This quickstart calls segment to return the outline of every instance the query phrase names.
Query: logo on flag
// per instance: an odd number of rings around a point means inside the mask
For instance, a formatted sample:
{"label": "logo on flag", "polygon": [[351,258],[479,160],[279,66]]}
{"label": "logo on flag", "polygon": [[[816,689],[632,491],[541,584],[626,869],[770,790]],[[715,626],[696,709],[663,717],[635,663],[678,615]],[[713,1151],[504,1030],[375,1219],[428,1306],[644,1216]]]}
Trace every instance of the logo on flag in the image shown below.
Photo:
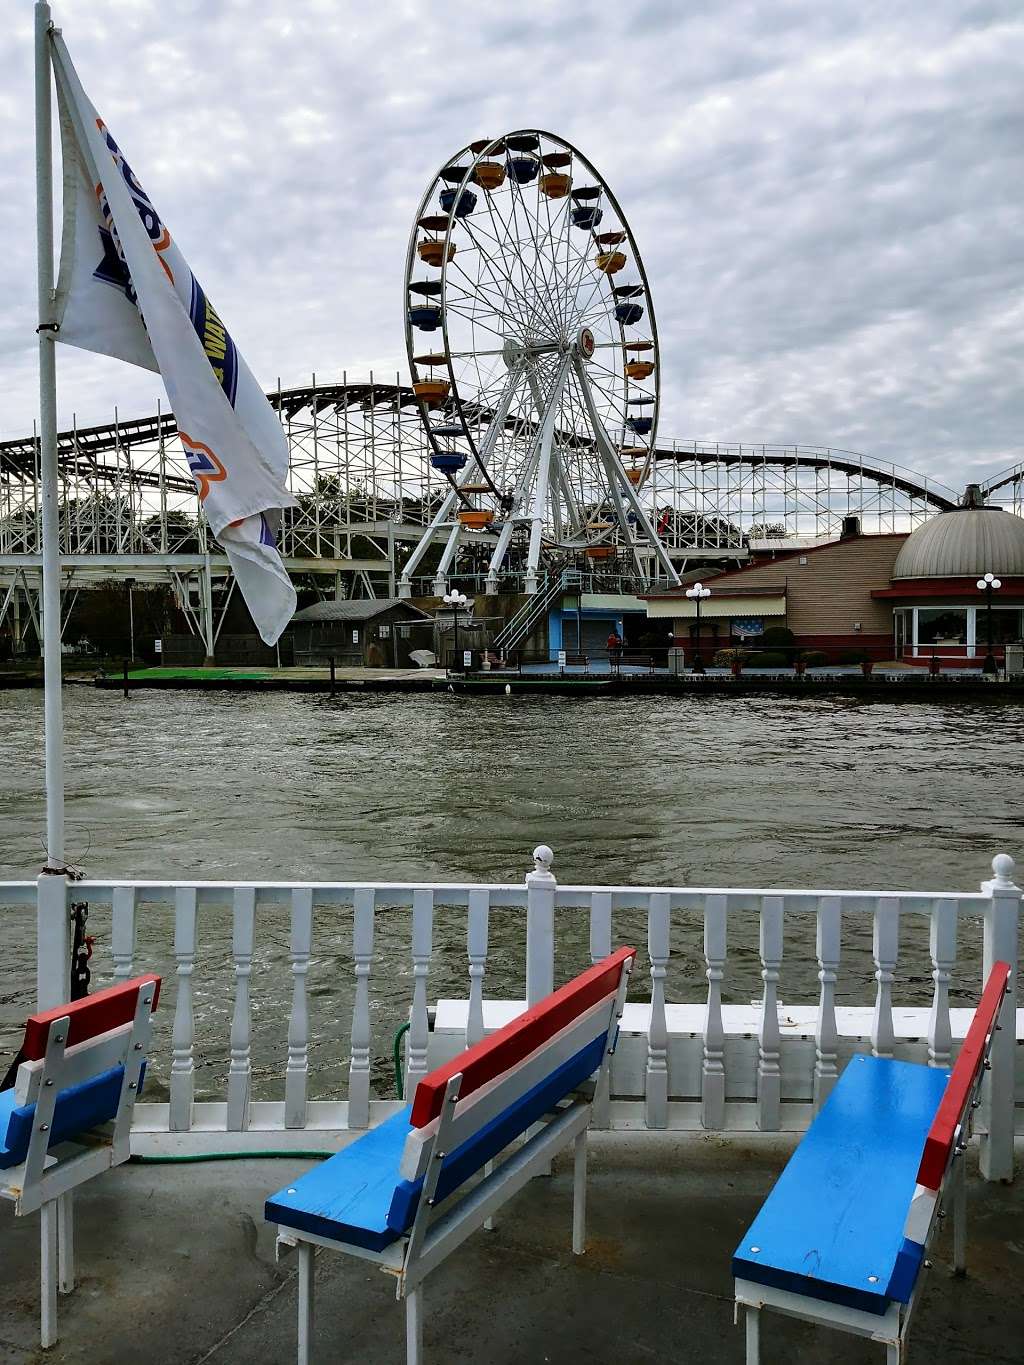
{"label": "logo on flag", "polygon": [[267,643],[274,644],[295,610],[295,593],[270,529],[284,509],[297,505],[287,489],[288,447],[281,424],[222,321],[113,137],[85,95],[59,32],[50,30],[65,169],[64,227],[57,293],[59,340],[161,372],[205,517],[225,551],[258,631]]}

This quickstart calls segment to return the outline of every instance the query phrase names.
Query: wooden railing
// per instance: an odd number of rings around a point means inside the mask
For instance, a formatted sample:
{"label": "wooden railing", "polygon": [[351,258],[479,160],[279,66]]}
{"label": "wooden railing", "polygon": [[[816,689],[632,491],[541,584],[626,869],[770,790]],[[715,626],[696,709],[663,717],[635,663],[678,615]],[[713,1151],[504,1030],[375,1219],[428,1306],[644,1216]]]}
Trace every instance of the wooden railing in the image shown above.
{"label": "wooden railing", "polygon": [[[403,1069],[406,1092],[429,1069],[544,995],[569,974],[628,940],[641,949],[601,1119],[611,1127],[778,1131],[804,1127],[830,1091],[848,1057],[857,1051],[951,1065],[988,967],[1001,958],[1016,968],[1021,895],[1009,856],[993,858],[993,877],[976,893],[559,886],[552,872],[552,852],[542,845],[520,885],[357,883],[247,884],[38,880],[0,884],[0,905],[37,901],[39,1003],[47,1007],[68,998],[68,907],[71,900],[89,902],[96,982],[157,969],[166,979],[147,1097],[136,1106],[135,1145],[140,1150],[206,1150],[338,1142],[395,1111],[399,1104],[389,1066],[391,1035],[406,1022]],[[1011,1175],[1014,1126],[1024,1115],[1024,1011],[1017,1015],[1014,974],[979,1118],[983,1170],[990,1179]],[[872,949],[855,1004],[844,986],[844,955],[870,928]],[[703,924],[701,986],[687,972],[693,948],[673,951],[673,929]],[[907,984],[900,966],[912,957],[928,986],[910,1009],[893,1002]],[[801,1003],[785,985],[787,965],[818,987]],[[727,998],[743,971],[760,984],[749,1004]],[[786,956],[787,934],[808,942],[804,957]],[[349,958],[352,970],[327,967]],[[730,959],[729,936],[741,941]]]}

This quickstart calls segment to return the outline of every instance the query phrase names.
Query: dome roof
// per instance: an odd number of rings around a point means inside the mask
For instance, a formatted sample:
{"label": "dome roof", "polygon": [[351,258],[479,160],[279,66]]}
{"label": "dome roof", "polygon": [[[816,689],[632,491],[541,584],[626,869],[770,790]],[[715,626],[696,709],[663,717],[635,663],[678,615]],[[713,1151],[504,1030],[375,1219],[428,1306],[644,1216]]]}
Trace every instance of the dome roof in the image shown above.
{"label": "dome roof", "polygon": [[913,532],[901,548],[892,572],[892,579],[969,576],[975,578],[989,572],[1004,576],[1024,576],[1024,519],[997,508],[961,508],[936,515]]}

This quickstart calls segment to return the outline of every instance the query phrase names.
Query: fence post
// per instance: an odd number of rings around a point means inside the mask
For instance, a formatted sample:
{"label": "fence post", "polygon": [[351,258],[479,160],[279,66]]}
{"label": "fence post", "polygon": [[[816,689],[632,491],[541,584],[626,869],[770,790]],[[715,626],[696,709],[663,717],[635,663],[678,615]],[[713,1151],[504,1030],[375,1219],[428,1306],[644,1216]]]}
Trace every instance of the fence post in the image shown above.
{"label": "fence post", "polygon": [[526,990],[528,1006],[532,1006],[552,992],[554,987],[554,899],[557,882],[550,870],[554,855],[550,847],[541,844],[533,850],[534,870],[526,875],[527,893],[527,943]]}
{"label": "fence post", "polygon": [[68,1002],[70,994],[70,954],[68,888],[67,878],[62,875],[42,874],[37,881],[37,1009],[46,1010]]}
{"label": "fence post", "polygon": [[981,885],[981,891],[990,898],[984,914],[984,977],[986,981],[996,961],[1008,962],[1012,970],[1000,1014],[1000,1029],[993,1037],[990,1055],[990,1069],[983,1088],[979,1127],[981,1133],[980,1172],[986,1180],[1012,1181],[1014,1173],[1014,1130],[1018,923],[1022,896],[1021,890],[1013,881],[1014,859],[1001,853],[992,859],[993,878]]}

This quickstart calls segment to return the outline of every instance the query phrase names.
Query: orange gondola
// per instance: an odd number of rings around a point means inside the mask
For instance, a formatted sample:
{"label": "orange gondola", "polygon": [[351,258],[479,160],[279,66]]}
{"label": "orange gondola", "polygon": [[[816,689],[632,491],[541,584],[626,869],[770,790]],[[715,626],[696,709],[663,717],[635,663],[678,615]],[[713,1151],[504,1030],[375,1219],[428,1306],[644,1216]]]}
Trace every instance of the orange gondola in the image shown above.
{"label": "orange gondola", "polygon": [[615,246],[619,245],[626,240],[626,232],[619,230],[617,231],[610,231],[595,235],[594,241],[601,246]]}
{"label": "orange gondola", "polygon": [[557,152],[543,156],[541,159],[544,166],[550,169],[562,169],[570,165],[572,161],[572,155],[568,152]]}
{"label": "orange gondola", "polygon": [[413,363],[419,366],[439,366],[447,364],[448,358],[445,353],[432,353],[413,357]]}
{"label": "orange gondola", "polygon": [[643,467],[630,467],[625,469],[626,476],[630,483],[637,487],[643,480],[645,475],[645,471]]}
{"label": "orange gondola", "polygon": [[647,379],[654,373],[655,367],[654,363],[650,361],[633,360],[628,362],[625,366],[625,373],[629,378],[637,381]]}
{"label": "orange gondola", "polygon": [[[435,267],[441,267],[445,259],[444,241],[440,240],[425,240],[418,243],[417,252],[420,258],[425,264]],[[449,244],[447,252],[447,260],[450,261],[456,253],[456,248],[455,244]]]}
{"label": "orange gondola", "polygon": [[504,182],[506,175],[506,166],[502,163],[486,161],[478,163],[473,174],[474,179],[485,191],[490,192],[500,187]]}
{"label": "orange gondola", "polygon": [[616,551],[614,546],[597,545],[588,547],[585,551],[586,556],[593,560],[605,560],[614,558]]}
{"label": "orange gondola", "polygon": [[626,255],[619,251],[601,252],[595,259],[596,267],[609,276],[621,270],[626,264]]}
{"label": "orange gondola", "polygon": [[624,352],[638,354],[653,350],[654,346],[653,341],[639,341],[627,343],[623,345]]}
{"label": "orange gondola", "polygon": [[494,521],[494,511],[482,509],[460,509],[457,514],[459,522],[468,529],[484,530]]}
{"label": "orange gondola", "polygon": [[426,380],[415,383],[413,387],[416,397],[429,408],[439,406],[445,402],[448,397],[450,389],[450,383],[446,380]]}
{"label": "orange gondola", "polygon": [[548,197],[554,199],[564,198],[569,192],[572,182],[571,175],[555,172],[550,172],[540,177],[538,184],[541,191]]}

